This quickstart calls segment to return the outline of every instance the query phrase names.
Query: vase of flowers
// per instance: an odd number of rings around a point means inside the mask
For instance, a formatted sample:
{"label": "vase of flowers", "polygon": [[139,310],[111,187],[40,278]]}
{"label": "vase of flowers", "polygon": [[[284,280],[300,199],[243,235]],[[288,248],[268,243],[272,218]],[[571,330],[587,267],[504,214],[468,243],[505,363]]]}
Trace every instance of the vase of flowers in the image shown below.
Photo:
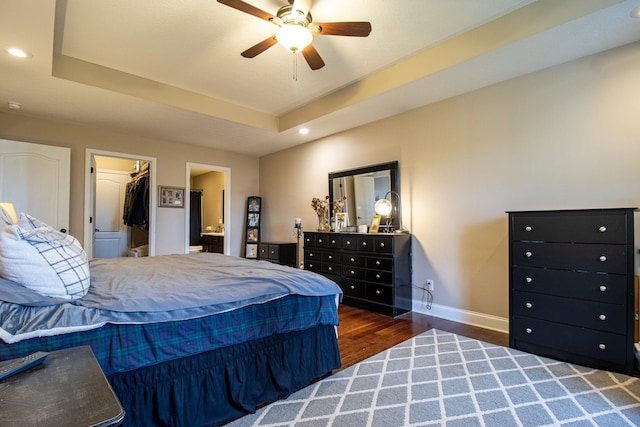
{"label": "vase of flowers", "polygon": [[313,197],[311,202],[311,206],[314,210],[318,218],[318,224],[317,231],[329,231],[329,197],[327,194],[324,199]]}

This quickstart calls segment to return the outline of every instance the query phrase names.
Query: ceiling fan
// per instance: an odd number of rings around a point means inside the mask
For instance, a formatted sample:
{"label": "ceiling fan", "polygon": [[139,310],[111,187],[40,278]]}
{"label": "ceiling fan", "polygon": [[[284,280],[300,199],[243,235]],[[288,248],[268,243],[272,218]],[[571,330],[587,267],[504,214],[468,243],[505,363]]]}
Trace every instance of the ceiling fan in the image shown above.
{"label": "ceiling fan", "polygon": [[313,35],[329,35],[367,37],[371,31],[371,24],[367,22],[349,22],[313,23],[310,11],[312,0],[288,0],[289,4],[281,7],[277,12],[275,16],[271,14],[240,0],[218,0],[218,2],[272,23],[279,27],[275,34],[244,51],[240,54],[246,58],[253,58],[277,43],[281,44],[288,50],[294,53],[301,52],[311,69],[316,70],[324,67],[325,63],[311,43]]}

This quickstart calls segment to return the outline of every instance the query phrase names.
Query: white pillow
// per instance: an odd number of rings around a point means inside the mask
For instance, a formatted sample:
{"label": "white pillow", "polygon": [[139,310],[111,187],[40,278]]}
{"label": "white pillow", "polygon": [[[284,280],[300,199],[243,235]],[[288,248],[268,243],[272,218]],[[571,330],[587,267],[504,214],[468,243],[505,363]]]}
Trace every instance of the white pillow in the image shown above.
{"label": "white pillow", "polygon": [[19,283],[45,296],[61,298],[71,300],[81,298],[88,292],[90,281],[88,259],[83,249],[77,240],[73,237],[60,232],[38,220],[23,213],[17,224],[5,227],[0,232],[0,276]]}

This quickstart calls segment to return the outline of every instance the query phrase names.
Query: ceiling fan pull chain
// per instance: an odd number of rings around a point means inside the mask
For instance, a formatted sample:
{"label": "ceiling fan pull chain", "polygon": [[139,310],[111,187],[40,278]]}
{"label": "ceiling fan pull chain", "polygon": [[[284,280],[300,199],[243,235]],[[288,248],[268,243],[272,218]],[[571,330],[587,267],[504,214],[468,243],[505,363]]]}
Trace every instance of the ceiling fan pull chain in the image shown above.
{"label": "ceiling fan pull chain", "polygon": [[294,81],[298,81],[297,66],[297,54],[294,52],[292,53],[293,57],[293,79]]}

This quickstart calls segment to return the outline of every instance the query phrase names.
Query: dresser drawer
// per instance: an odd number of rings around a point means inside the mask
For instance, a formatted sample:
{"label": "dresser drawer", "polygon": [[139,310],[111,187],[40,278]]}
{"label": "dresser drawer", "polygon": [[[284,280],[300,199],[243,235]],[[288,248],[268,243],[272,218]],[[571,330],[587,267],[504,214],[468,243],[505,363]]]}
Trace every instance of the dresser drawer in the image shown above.
{"label": "dresser drawer", "polygon": [[591,301],[578,300],[562,297],[526,292],[514,292],[513,314],[517,316],[524,316],[554,322],[603,331],[614,332],[624,331],[626,327],[626,311],[624,306],[613,304],[600,303]]}
{"label": "dresser drawer", "polygon": [[393,252],[393,241],[392,237],[388,236],[383,236],[379,237],[374,237],[374,252],[378,253],[389,254]]}
{"label": "dresser drawer", "polygon": [[374,302],[383,304],[392,305],[393,303],[393,297],[392,286],[378,285],[367,283],[365,289],[365,298]]}
{"label": "dresser drawer", "polygon": [[328,246],[328,242],[329,238],[326,234],[318,234],[316,235],[315,236],[315,246],[321,248],[325,248]]}
{"label": "dresser drawer", "polygon": [[626,301],[626,286],[627,276],[614,274],[607,274],[547,269],[542,268],[512,267],[512,282],[514,291],[525,291],[581,299],[610,303],[616,303],[620,304]]}
{"label": "dresser drawer", "polygon": [[372,270],[366,269],[366,280],[371,282],[390,285],[393,283],[393,276],[392,272],[388,271],[376,270]]}
{"label": "dresser drawer", "polygon": [[391,271],[393,270],[393,258],[377,257],[367,257],[366,264],[367,268],[372,269]]}
{"label": "dresser drawer", "polygon": [[340,264],[334,263],[332,263],[322,262],[321,267],[321,272],[324,273],[329,274],[340,275],[341,268]]}
{"label": "dresser drawer", "polygon": [[366,274],[366,270],[367,269],[350,266],[343,265],[342,268],[342,276],[346,278],[357,279],[365,279]]}
{"label": "dresser drawer", "polygon": [[355,236],[343,236],[342,239],[341,245],[342,249],[346,250],[347,251],[357,251],[358,249],[357,237]]}
{"label": "dresser drawer", "polygon": [[340,249],[341,247],[341,241],[342,239],[338,236],[333,235],[329,235],[326,239],[326,247],[333,249]]}
{"label": "dresser drawer", "polygon": [[624,214],[616,214],[582,215],[578,214],[568,215],[549,214],[544,216],[537,216],[517,215],[512,220],[512,239],[517,240],[522,240],[556,242],[573,242],[596,243],[626,244],[627,229],[626,218]]}
{"label": "dresser drawer", "polygon": [[269,257],[269,248],[267,244],[258,243],[258,258],[261,259],[268,259]]}
{"label": "dresser drawer", "polygon": [[373,252],[375,249],[375,242],[373,237],[371,236],[367,236],[363,237],[359,237],[356,239],[357,245],[357,250],[362,251],[369,252]]}
{"label": "dresser drawer", "polygon": [[365,256],[363,255],[359,255],[351,253],[348,253],[343,255],[342,260],[343,265],[346,266],[361,267],[365,267]]}
{"label": "dresser drawer", "polygon": [[340,256],[338,253],[334,252],[326,251],[327,252],[322,252],[321,257],[322,262],[325,263],[325,262],[330,263],[339,263],[340,261]]}
{"label": "dresser drawer", "polygon": [[343,279],[342,282],[341,287],[345,295],[361,298],[365,298],[365,283],[362,281],[350,279]]}
{"label": "dresser drawer", "polygon": [[625,335],[587,329],[575,326],[559,324],[537,319],[516,316],[512,319],[514,323],[511,330],[512,340],[515,344],[515,348],[519,348],[519,341],[558,350],[621,365],[625,363],[629,352],[628,344]]}
{"label": "dresser drawer", "polygon": [[571,270],[579,270],[623,274],[627,274],[627,245],[622,245],[551,243],[529,242],[514,242],[512,246],[512,261],[515,266],[541,267]]}
{"label": "dresser drawer", "polygon": [[314,249],[307,249],[305,246],[304,255],[304,259],[307,261],[315,261],[319,265],[322,259],[322,252],[318,250]]}

